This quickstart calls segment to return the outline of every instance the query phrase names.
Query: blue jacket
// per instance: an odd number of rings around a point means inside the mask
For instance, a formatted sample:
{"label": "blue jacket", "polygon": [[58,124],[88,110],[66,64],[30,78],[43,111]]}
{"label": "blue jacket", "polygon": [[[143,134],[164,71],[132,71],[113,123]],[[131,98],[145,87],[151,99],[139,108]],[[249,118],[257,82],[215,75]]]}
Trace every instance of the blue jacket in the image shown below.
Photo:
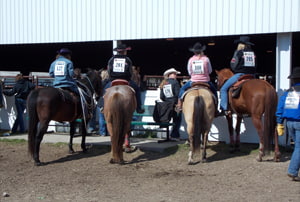
{"label": "blue jacket", "polygon": [[73,78],[74,74],[74,70],[72,61],[62,56],[59,56],[51,65],[49,71],[50,76],[54,78],[53,85],[55,88],[66,87],[75,88],[77,87],[75,79]]}
{"label": "blue jacket", "polygon": [[[285,92],[284,93],[280,98],[277,108],[276,115],[277,119],[277,123],[278,123],[282,124],[285,118],[288,121],[300,121],[300,106],[299,102],[300,98],[300,83],[298,83],[294,85],[293,84],[292,88]],[[288,102],[286,102],[286,98],[287,98],[289,92],[293,92],[294,90],[295,89],[296,89],[299,97],[298,100],[298,107],[296,102],[296,106],[292,107],[288,107]]]}

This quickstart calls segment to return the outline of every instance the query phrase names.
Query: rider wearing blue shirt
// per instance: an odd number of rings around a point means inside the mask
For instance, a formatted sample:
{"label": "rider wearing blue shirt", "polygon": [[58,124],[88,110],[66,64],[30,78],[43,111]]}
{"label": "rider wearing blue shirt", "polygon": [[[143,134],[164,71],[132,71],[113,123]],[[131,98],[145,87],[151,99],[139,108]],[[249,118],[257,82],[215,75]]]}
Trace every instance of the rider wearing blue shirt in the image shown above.
{"label": "rider wearing blue shirt", "polygon": [[289,177],[294,181],[300,181],[299,173],[300,165],[300,67],[294,67],[292,74],[288,78],[292,80],[292,87],[283,94],[280,98],[277,108],[276,116],[277,118],[277,127],[278,135],[283,135],[284,131],[284,127],[283,124],[285,118],[288,132],[291,137],[294,141],[294,149],[287,172]]}
{"label": "rider wearing blue shirt", "polygon": [[66,48],[62,48],[57,52],[58,54],[56,60],[52,62],[52,63],[49,70],[49,75],[54,78],[53,85],[56,88],[66,88],[77,94],[78,94],[78,90],[75,79],[74,78],[74,69],[73,64],[71,60],[71,56],[72,52],[68,49]]}

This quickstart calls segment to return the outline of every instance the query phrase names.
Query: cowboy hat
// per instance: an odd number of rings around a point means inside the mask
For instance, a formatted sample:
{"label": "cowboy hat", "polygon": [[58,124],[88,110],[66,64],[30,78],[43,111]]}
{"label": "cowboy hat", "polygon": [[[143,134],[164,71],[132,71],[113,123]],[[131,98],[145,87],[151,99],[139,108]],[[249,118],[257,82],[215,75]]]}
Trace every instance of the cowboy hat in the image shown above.
{"label": "cowboy hat", "polygon": [[235,40],[234,43],[238,44],[239,43],[245,44],[248,45],[256,45],[250,42],[250,37],[246,36],[240,36],[240,38]]}
{"label": "cowboy hat", "polygon": [[182,73],[173,68],[169,68],[171,69],[166,70],[163,75],[166,76],[167,76],[172,73],[180,74]]}
{"label": "cowboy hat", "polygon": [[196,42],[192,48],[189,48],[189,51],[194,52],[201,52],[205,50],[206,48],[206,46],[201,44],[202,43],[197,42],[197,44]]}
{"label": "cowboy hat", "polygon": [[118,44],[120,45],[116,45],[118,46],[112,50],[114,51],[118,51],[117,52],[123,51],[127,50],[125,51],[130,50],[131,50],[131,47],[127,47],[126,44]]}
{"label": "cowboy hat", "polygon": [[59,54],[63,55],[70,54],[71,56],[72,52],[72,51],[67,48],[63,48],[58,51],[56,52]]}
{"label": "cowboy hat", "polygon": [[291,75],[288,76],[288,79],[300,78],[300,67],[294,67],[292,71]]}

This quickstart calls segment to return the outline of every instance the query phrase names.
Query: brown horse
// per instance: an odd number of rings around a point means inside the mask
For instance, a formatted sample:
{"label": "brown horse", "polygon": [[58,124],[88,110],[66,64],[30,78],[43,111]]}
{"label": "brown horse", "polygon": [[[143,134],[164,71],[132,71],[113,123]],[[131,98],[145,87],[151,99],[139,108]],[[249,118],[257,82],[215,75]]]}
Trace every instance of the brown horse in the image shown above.
{"label": "brown horse", "polygon": [[[201,87],[202,88],[193,89],[188,91],[185,96],[183,104],[183,111],[186,123],[187,123],[187,130],[189,137],[190,146],[190,150],[188,156],[188,164],[194,164],[193,156],[198,149],[199,151],[200,144],[202,145],[201,150],[202,150],[201,161],[204,162],[206,161],[206,147],[208,138],[208,134],[210,130],[215,113],[215,107],[213,95],[211,91],[207,88]],[[202,136],[202,143],[201,140],[201,134]]]}
{"label": "brown horse", "polygon": [[[82,123],[81,128],[82,138],[81,147],[84,152],[86,152],[85,138],[86,136],[86,124],[89,120],[89,116],[85,119],[83,115],[80,98],[69,91],[51,87],[46,88],[40,88],[32,91],[27,98],[27,108],[29,117],[28,132],[28,146],[29,152],[32,156],[35,162],[35,165],[42,165],[39,158],[40,144],[51,120],[62,122],[70,122],[70,133],[69,152],[72,153],[74,152],[72,145],[76,126],[75,121],[80,118]],[[90,70],[84,78],[80,80],[81,85],[85,88],[87,95],[86,100],[91,111],[94,106],[93,97],[94,94],[98,96],[101,94],[101,78],[99,72]]]}
{"label": "brown horse", "polygon": [[111,158],[110,163],[117,163],[121,164],[124,163],[123,154],[123,145],[125,138],[125,134],[130,132],[130,126],[133,115],[136,108],[136,103],[135,92],[130,86],[126,85],[116,85],[106,89],[104,96],[104,114],[107,125],[107,129],[110,135],[111,139]]}
{"label": "brown horse", "polygon": [[[263,80],[257,79],[251,79],[244,82],[241,89],[240,94],[237,98],[232,98],[232,89],[230,89],[228,93],[229,101],[229,107],[231,111],[237,114],[237,121],[235,129],[236,134],[236,138],[234,141],[233,130],[232,113],[229,113],[226,117],[228,124],[229,131],[230,137],[230,145],[232,149],[231,151],[239,150],[240,144],[240,127],[243,116],[243,114],[247,114],[251,116],[252,121],[257,131],[259,138],[259,153],[257,159],[258,161],[262,161],[262,158],[265,154],[265,150],[269,151],[271,147],[272,140],[274,137],[275,150],[274,161],[279,161],[280,155],[278,144],[278,136],[275,132],[275,123],[276,119],[275,115],[277,103],[277,94],[275,90],[272,85],[267,82]],[[233,74],[233,73],[230,69],[226,68],[221,70],[216,70],[218,81],[218,85],[219,89]],[[264,123],[262,118],[264,114]]]}

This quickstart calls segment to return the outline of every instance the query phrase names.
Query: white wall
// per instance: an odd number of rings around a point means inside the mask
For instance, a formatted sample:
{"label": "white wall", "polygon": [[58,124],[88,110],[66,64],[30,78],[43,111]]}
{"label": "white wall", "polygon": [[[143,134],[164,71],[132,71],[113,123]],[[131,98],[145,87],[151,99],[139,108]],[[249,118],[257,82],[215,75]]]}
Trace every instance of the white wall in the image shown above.
{"label": "white wall", "polygon": [[37,43],[72,42],[118,40],[161,38],[192,37],[269,33],[290,32],[300,31],[300,4],[299,0],[0,0],[0,44]]}

